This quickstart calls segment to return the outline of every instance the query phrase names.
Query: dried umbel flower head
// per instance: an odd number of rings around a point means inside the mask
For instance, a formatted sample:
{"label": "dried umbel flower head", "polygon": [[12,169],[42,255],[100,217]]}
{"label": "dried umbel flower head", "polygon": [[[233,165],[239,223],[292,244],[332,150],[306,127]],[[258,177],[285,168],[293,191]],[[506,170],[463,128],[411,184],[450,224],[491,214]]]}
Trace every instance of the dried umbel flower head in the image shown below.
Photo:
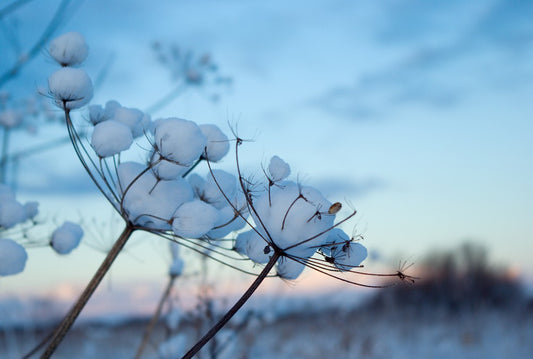
{"label": "dried umbel flower head", "polygon": [[78,65],[85,61],[88,55],[88,47],[83,36],[77,32],[69,32],[58,37],[51,41],[49,48],[49,52],[53,59],[59,63],[63,67]]}
{"label": "dried umbel flower head", "polygon": [[92,99],[93,91],[92,81],[84,70],[75,68],[65,67],[53,73],[48,79],[49,92],[55,103],[58,107],[71,110],[79,108],[87,104]]}

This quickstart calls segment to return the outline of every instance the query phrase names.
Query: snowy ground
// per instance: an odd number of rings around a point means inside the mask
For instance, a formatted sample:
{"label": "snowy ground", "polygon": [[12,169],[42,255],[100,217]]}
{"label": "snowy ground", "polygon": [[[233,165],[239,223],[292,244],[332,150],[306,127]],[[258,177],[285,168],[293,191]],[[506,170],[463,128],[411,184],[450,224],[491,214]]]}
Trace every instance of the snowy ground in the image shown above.
{"label": "snowy ground", "polygon": [[[451,314],[443,311],[427,311],[423,315],[414,308],[406,309],[385,309],[378,312],[357,310],[353,311],[324,310],[318,313],[289,315],[278,319],[256,320],[237,335],[221,334],[232,341],[215,357],[223,359],[232,358],[252,358],[256,359],[271,358],[423,358],[477,358],[492,359],[533,358],[533,308],[498,309],[481,309],[474,311]],[[133,320],[120,323],[94,324],[85,323],[70,334],[53,358],[132,358],[138,345],[145,324],[144,320]],[[0,335],[0,358],[17,358],[44,336],[45,332],[28,328],[17,330],[4,330]],[[179,330],[189,338],[193,337],[196,330],[193,323],[183,323]],[[146,352],[144,358],[161,358],[151,346]],[[154,336],[154,341],[161,341],[165,333],[160,326]],[[214,358],[205,351],[200,358]],[[220,343],[227,339],[219,338]]]}

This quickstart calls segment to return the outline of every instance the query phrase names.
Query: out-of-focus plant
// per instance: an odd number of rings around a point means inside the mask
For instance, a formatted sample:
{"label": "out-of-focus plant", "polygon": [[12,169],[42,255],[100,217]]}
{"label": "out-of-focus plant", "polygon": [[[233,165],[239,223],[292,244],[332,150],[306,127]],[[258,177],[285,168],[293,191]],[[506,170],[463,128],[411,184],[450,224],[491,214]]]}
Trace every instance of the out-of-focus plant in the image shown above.
{"label": "out-of-focus plant", "polygon": [[172,79],[175,84],[173,89],[156,101],[146,109],[147,113],[152,114],[159,111],[173,101],[186,90],[191,89],[196,89],[205,95],[210,101],[218,101],[221,92],[227,89],[232,83],[232,78],[228,76],[220,74],[219,67],[214,61],[212,57],[209,53],[204,53],[199,55],[190,50],[185,50],[175,44],[169,45],[156,41],[152,43],[152,48],[159,63],[169,70]]}
{"label": "out-of-focus plant", "polygon": [[[74,111],[89,103],[93,91],[91,79],[82,68],[72,68],[85,48],[75,41],[61,41],[62,48],[54,58],[63,66],[49,77],[49,94],[57,106],[63,110],[68,132],[75,150],[83,166],[100,191],[125,222],[125,228],[80,297],[53,334],[41,358],[47,358],[52,355],[134,231],[144,231],[167,239],[244,272],[239,264],[245,258],[262,267],[259,273],[248,272],[256,278],[242,296],[183,357],[192,358],[232,318],[267,277],[274,276],[287,280],[295,280],[306,267],[352,284],[373,287],[341,275],[369,274],[358,270],[367,254],[366,248],[355,238],[351,238],[339,227],[356,215],[353,209],[344,219],[335,220],[342,206],[339,202],[331,203],[316,189],[287,179],[290,174],[290,166],[277,156],[272,157],[262,180],[254,180],[240,172],[239,151],[245,140],[235,133],[231,141],[215,124],[200,125],[180,118],[165,118],[154,121],[139,109],[125,107],[114,101],[107,102],[105,106],[91,105],[87,116],[79,122],[72,116]],[[223,159],[230,150],[230,143],[234,144],[237,175],[213,168],[213,164]],[[205,178],[193,172],[202,163],[210,172]],[[138,149],[145,149],[145,161],[137,162],[130,159],[139,157]],[[250,229],[235,236],[231,234],[245,226]],[[91,137],[83,137],[78,130],[82,126]],[[396,278],[398,273],[386,274]]]}
{"label": "out-of-focus plant", "polygon": [[[3,25],[5,43],[2,44],[2,71],[0,71],[0,128],[1,134],[0,157],[0,276],[17,274],[24,270],[27,258],[26,247],[50,246],[59,254],[69,254],[79,243],[84,232],[79,225],[67,221],[51,233],[43,229],[38,218],[38,202],[32,201],[23,204],[16,199],[15,188],[18,182],[17,171],[19,160],[29,155],[43,150],[50,146],[56,146],[58,141],[32,147],[32,141],[21,141],[20,135],[35,135],[44,124],[57,123],[59,118],[50,105],[35,93],[23,99],[13,98],[10,92],[4,89],[5,84],[17,77],[28,63],[40,53],[53,34],[63,22],[66,15],[71,11],[72,0],[62,0],[53,15],[35,41],[27,49],[22,46],[16,30],[12,28],[11,18],[17,10],[30,1],[18,0],[0,8],[0,20]],[[13,151],[12,142],[25,142],[31,145]]]}
{"label": "out-of-focus plant", "polygon": [[[33,142],[20,137],[38,134],[40,129],[46,125],[60,123],[60,117],[44,99],[35,91],[21,98],[4,89],[5,85],[18,77],[23,70],[36,56],[40,54],[53,35],[62,24],[66,18],[73,10],[75,2],[71,0],[62,0],[58,5],[53,15],[33,43],[26,48],[22,45],[16,27],[11,25],[11,17],[15,16],[18,9],[31,1],[18,0],[0,9],[0,20],[4,26],[4,40],[1,44],[3,49],[1,62],[5,65],[0,73],[0,127],[2,134],[2,145],[0,149],[0,182],[10,184],[13,188],[17,183],[17,168],[21,159],[68,142],[68,140],[63,137],[34,145]],[[17,143],[17,149],[13,148],[13,143]],[[27,143],[21,147],[20,143]]]}
{"label": "out-of-focus plant", "polygon": [[378,310],[390,308],[394,311],[399,304],[404,310],[415,310],[419,312],[441,310],[452,313],[475,310],[480,308],[495,307],[500,309],[519,307],[525,303],[525,296],[517,278],[504,269],[490,263],[487,250],[483,245],[473,242],[466,242],[456,248],[448,250],[435,251],[429,254],[416,267],[425,274],[414,286],[395,286],[381,292],[369,301],[368,307]]}

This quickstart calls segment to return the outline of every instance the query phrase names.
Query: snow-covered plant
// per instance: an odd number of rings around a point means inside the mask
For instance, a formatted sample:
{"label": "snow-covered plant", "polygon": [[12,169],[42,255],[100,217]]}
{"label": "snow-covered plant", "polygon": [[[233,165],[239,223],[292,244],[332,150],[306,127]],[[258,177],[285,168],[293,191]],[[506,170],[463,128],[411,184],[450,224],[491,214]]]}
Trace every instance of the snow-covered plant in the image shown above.
{"label": "snow-covered plant", "polygon": [[[340,272],[358,274],[357,270],[367,254],[365,247],[342,231],[339,227],[356,214],[355,210],[340,220],[336,218],[342,206],[339,202],[331,202],[316,189],[288,179],[291,167],[280,158],[274,155],[265,171],[264,181],[251,181],[241,173],[239,162],[239,148],[245,141],[236,134],[231,140],[215,125],[199,125],[191,121],[174,117],[154,120],[138,109],[123,106],[116,101],[110,101],[103,105],[91,105],[81,124],[73,118],[72,111],[88,103],[92,95],[91,80],[83,69],[69,67],[60,61],[62,67],[49,77],[49,94],[64,113],[67,129],[76,153],[87,172],[101,192],[125,222],[125,227],[86,289],[52,336],[42,358],[48,358],[55,350],[133,232],[143,231],[157,235],[223,263],[246,258],[263,267],[250,287],[227,313],[183,356],[190,359],[227,323],[275,268],[277,277],[287,280],[294,280],[308,267],[325,274],[354,284],[365,285],[340,276]],[[211,168],[214,163],[223,159],[230,149],[230,143],[234,143],[237,175]],[[58,41],[64,48],[62,53],[76,53],[70,46],[79,47],[79,41]],[[210,171],[205,178],[192,172],[202,163]],[[170,278],[176,278],[181,270],[179,261],[171,267]],[[89,128],[87,137],[80,135],[79,129],[82,125]],[[132,160],[139,157],[138,149],[145,149],[144,161]],[[236,236],[231,234],[245,226],[250,228]]]}
{"label": "snow-covered plant", "polygon": [[[47,101],[40,96],[38,88],[25,96],[17,95],[3,88],[7,83],[14,80],[35,57],[41,54],[51,36],[63,22],[71,9],[72,0],[62,0],[40,33],[34,33],[37,28],[33,27],[31,35],[25,34],[21,37],[21,30],[19,21],[10,21],[15,19],[17,10],[30,2],[24,1],[17,1],[5,6],[0,10],[4,31],[10,35],[0,40],[0,48],[2,48],[2,67],[0,71],[0,131],[2,135],[2,145],[0,149],[0,182],[9,184],[14,187],[17,183],[17,164],[21,159],[68,142],[63,138],[46,140],[36,144],[33,135],[38,134],[41,127],[57,123],[58,116]],[[61,47],[56,46],[51,48],[50,54],[57,57],[62,56],[64,61],[70,61],[65,58],[71,55],[67,53],[60,54]],[[26,139],[27,135],[32,135],[30,142]],[[83,61],[83,57],[77,57],[78,62]],[[80,34],[77,38],[83,40]],[[3,42],[6,38],[12,40]],[[27,43],[21,41],[23,37]]]}
{"label": "snow-covered plant", "polygon": [[18,274],[24,270],[28,256],[26,251],[26,247],[43,247],[50,246],[57,254],[67,254],[77,247],[83,235],[83,231],[79,225],[68,221],[58,228],[50,235],[41,233],[46,232],[39,228],[36,218],[38,214],[38,203],[34,201],[23,203],[19,202],[16,198],[15,192],[10,188],[4,184],[0,184],[0,276],[4,276]]}
{"label": "snow-covered plant", "polygon": [[[55,139],[42,143],[36,143],[34,135],[38,134],[41,127],[59,123],[57,114],[47,99],[43,99],[36,90],[27,95],[18,96],[4,88],[5,84],[15,79],[29,62],[42,52],[48,40],[65,19],[65,15],[70,9],[71,0],[62,0],[53,15],[48,21],[46,26],[36,37],[32,43],[25,43],[20,39],[30,40],[31,34],[19,35],[18,21],[8,21],[7,18],[28,2],[19,0],[1,8],[2,25],[11,40],[0,44],[2,51],[2,67],[0,74],[0,199],[0,276],[19,274],[25,267],[27,256],[26,248],[30,247],[49,246],[59,254],[65,254],[73,250],[78,244],[83,232],[78,225],[72,224],[70,228],[77,231],[77,240],[66,245],[63,238],[54,239],[48,228],[44,229],[36,219],[38,212],[38,202],[32,201],[23,204],[16,199],[14,190],[19,182],[17,174],[18,164],[22,158],[66,142],[63,138]],[[60,46],[62,41],[72,42],[72,35],[67,35],[50,49],[50,54],[66,63],[81,63],[84,59],[78,50],[77,58],[64,51],[65,46]],[[77,34],[78,47],[85,44],[82,36]]]}
{"label": "snow-covered plant", "polygon": [[146,109],[148,113],[155,113],[170,103],[186,89],[197,89],[207,96],[210,100],[214,101],[218,100],[222,91],[231,85],[232,81],[231,77],[225,76],[220,74],[219,67],[213,60],[212,56],[208,53],[201,54],[197,54],[190,50],[184,49],[175,44],[165,44],[158,41],[152,42],[152,49],[156,55],[157,61],[169,71],[172,79],[175,84],[173,89],[167,94]]}

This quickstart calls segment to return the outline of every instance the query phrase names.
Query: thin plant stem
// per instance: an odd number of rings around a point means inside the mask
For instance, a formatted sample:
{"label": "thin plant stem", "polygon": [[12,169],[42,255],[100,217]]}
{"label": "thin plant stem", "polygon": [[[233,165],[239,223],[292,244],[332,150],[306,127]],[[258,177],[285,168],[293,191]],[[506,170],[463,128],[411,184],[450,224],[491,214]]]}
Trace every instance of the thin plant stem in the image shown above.
{"label": "thin plant stem", "polygon": [[202,337],[181,359],[190,359],[195,355],[217,334],[248,300],[267,276],[270,271],[274,266],[281,255],[281,253],[276,251],[259,275],[247,290],[226,314]]}
{"label": "thin plant stem", "polygon": [[151,105],[146,108],[144,112],[152,115],[167,106],[179,96],[186,88],[185,84],[181,83],[174,88],[166,95]]}
{"label": "thin plant stem", "polygon": [[2,145],[0,161],[0,183],[6,184],[6,177],[8,158],[9,141],[10,133],[9,129],[6,127],[4,127],[3,132]]}
{"label": "thin plant stem", "polygon": [[141,356],[146,346],[155,326],[159,319],[162,311],[163,306],[170,294],[174,284],[177,277],[175,276],[170,276],[168,283],[162,296],[158,304],[157,308],[148,325],[143,336],[141,343],[139,347],[135,356],[135,359],[139,359]]}
{"label": "thin plant stem", "polygon": [[74,322],[99,285],[104,276],[108,271],[116,258],[134,231],[134,227],[128,224],[123,231],[96,272],[91,280],[82,293],[77,301],[61,322],[54,332],[49,344],[40,358],[45,359],[50,358],[66,335],[74,323]]}
{"label": "thin plant stem", "polygon": [[56,139],[36,146],[13,153],[8,156],[7,161],[14,161],[19,160],[22,158],[31,156],[35,154],[40,154],[45,151],[49,150],[54,149],[62,145],[70,142],[70,138],[66,135],[65,137]]}

